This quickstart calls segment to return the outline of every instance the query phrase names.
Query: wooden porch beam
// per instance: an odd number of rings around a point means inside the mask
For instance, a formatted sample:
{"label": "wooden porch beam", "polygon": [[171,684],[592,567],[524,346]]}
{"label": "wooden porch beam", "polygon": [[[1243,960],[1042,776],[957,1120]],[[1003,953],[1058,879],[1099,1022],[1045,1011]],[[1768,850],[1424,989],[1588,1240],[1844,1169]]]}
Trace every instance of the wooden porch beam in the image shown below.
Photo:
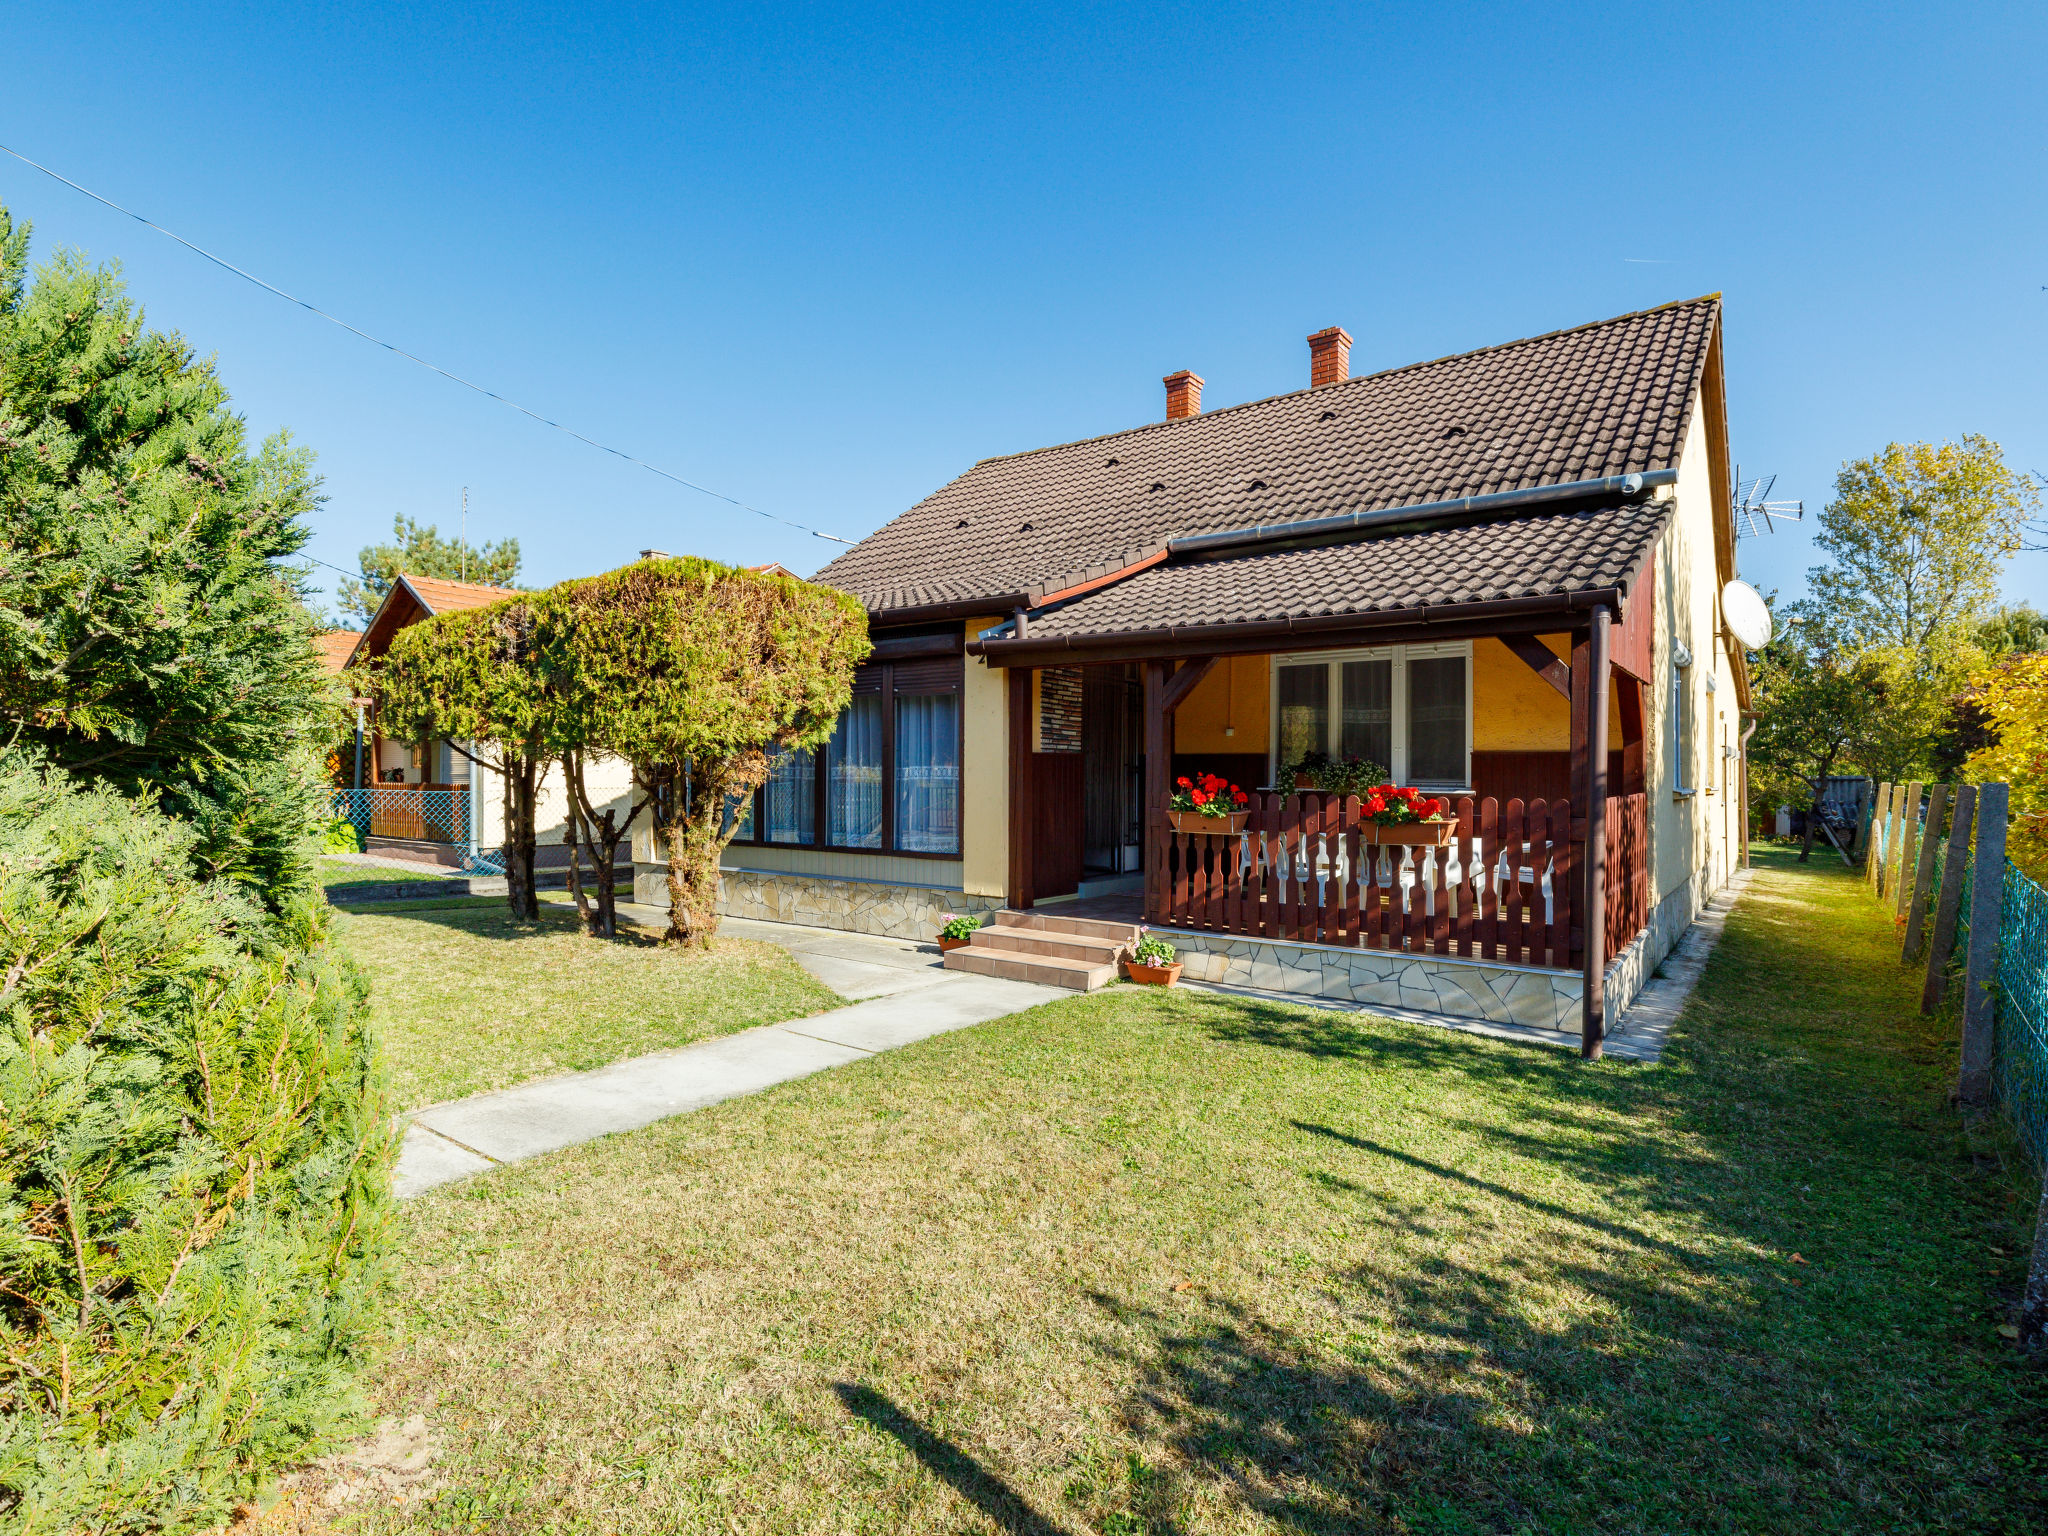
{"label": "wooden porch beam", "polygon": [[1501,635],[1500,642],[1521,659],[1546,682],[1567,699],[1572,698],[1570,667],[1534,634]]}
{"label": "wooden porch beam", "polygon": [[1014,910],[1027,910],[1035,903],[1033,866],[1035,807],[1033,745],[1033,688],[1035,671],[1021,666],[1007,672],[1009,713],[1008,730],[1009,851],[1006,902]]}
{"label": "wooden porch beam", "polygon": [[1594,610],[1587,651],[1586,756],[1586,806],[1584,948],[1582,1058],[1599,1059],[1603,1050],[1604,1027],[1605,921],[1607,780],[1611,615],[1605,607]]}
{"label": "wooden porch beam", "polygon": [[1164,814],[1168,803],[1171,772],[1170,716],[1164,704],[1169,679],[1165,660],[1147,660],[1143,667],[1143,741],[1144,775],[1142,802],[1142,832],[1145,914],[1148,921],[1157,921],[1165,911],[1166,845]]}
{"label": "wooden porch beam", "polygon": [[1209,656],[1182,663],[1167,682],[1163,691],[1162,706],[1164,713],[1171,716],[1192,692],[1212,671],[1218,658]]}

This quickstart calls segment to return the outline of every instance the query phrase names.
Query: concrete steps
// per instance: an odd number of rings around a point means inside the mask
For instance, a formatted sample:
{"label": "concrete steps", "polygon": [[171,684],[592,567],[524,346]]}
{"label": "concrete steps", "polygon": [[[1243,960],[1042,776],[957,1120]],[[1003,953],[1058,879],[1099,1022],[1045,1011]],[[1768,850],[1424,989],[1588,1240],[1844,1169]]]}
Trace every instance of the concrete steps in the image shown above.
{"label": "concrete steps", "polygon": [[1138,925],[1004,909],[976,933],[969,945],[948,952],[944,961],[945,968],[1086,991],[1096,990],[1114,980],[1138,937]]}

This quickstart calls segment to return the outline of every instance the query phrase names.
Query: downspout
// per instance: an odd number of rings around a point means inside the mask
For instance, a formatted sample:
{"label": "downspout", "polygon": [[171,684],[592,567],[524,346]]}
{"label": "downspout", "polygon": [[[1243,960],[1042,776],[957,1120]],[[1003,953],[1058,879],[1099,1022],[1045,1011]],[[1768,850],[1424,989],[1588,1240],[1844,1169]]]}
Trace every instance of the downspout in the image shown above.
{"label": "downspout", "polygon": [[[466,868],[474,869],[479,859],[480,845],[480,821],[482,805],[481,786],[483,776],[480,764],[472,753],[469,769],[468,792],[468,831]],[[476,747],[472,741],[470,748]]]}
{"label": "downspout", "polygon": [[354,765],[353,788],[359,792],[364,788],[364,748],[365,706],[361,701],[357,701],[355,711],[354,738]]}
{"label": "downspout", "polygon": [[1583,1005],[1581,1054],[1585,1060],[1598,1060],[1603,1053],[1604,1021],[1606,842],[1608,723],[1611,684],[1609,666],[1611,611],[1605,605],[1594,609],[1588,657],[1587,745],[1588,791],[1585,884]]}
{"label": "downspout", "polygon": [[1760,716],[1752,714],[1746,716],[1748,723],[1738,742],[1741,803],[1740,833],[1741,837],[1740,863],[1745,870],[1751,866],[1750,849],[1751,834],[1748,792],[1748,768],[1747,743],[1760,722]]}

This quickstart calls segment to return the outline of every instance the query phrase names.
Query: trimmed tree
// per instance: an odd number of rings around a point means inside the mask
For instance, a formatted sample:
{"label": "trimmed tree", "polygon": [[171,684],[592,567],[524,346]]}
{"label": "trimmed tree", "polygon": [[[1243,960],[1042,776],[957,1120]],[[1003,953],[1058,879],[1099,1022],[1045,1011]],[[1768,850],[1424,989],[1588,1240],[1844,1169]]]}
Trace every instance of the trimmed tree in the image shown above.
{"label": "trimmed tree", "polygon": [[375,700],[383,730],[399,740],[446,740],[481,770],[497,774],[502,790],[508,904],[516,919],[538,920],[534,879],[536,807],[540,782],[548,764],[559,752],[563,661],[558,600],[548,593],[522,593],[486,607],[443,615],[401,630],[386,653],[360,669],[362,690]]}
{"label": "trimmed tree", "polygon": [[854,669],[871,651],[864,611],[855,599],[836,590],[784,576],[758,573],[693,558],[649,560],[554,590],[563,602],[574,659],[576,710],[588,733],[581,746],[627,759],[655,808],[657,834],[666,844],[671,915],[666,939],[674,944],[707,945],[717,931],[718,866],[748,799],[765,781],[778,755],[822,746],[850,701]]}

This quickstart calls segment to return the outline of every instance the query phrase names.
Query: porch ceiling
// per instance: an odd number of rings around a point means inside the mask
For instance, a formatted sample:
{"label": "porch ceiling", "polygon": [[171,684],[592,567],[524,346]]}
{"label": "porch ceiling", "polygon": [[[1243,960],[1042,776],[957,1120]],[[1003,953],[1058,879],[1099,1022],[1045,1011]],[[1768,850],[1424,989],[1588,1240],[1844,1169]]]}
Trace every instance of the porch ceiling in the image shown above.
{"label": "porch ceiling", "polygon": [[1257,553],[1229,559],[1158,565],[1119,583],[1028,617],[1025,638],[994,641],[979,647],[991,660],[1036,657],[1051,650],[1092,651],[1167,642],[1183,653],[1210,635],[1225,649],[1228,639],[1284,643],[1291,634],[1477,626],[1525,630],[1604,596],[1625,599],[1667,523],[1668,503],[1642,501],[1552,515],[1394,534],[1366,541]]}

